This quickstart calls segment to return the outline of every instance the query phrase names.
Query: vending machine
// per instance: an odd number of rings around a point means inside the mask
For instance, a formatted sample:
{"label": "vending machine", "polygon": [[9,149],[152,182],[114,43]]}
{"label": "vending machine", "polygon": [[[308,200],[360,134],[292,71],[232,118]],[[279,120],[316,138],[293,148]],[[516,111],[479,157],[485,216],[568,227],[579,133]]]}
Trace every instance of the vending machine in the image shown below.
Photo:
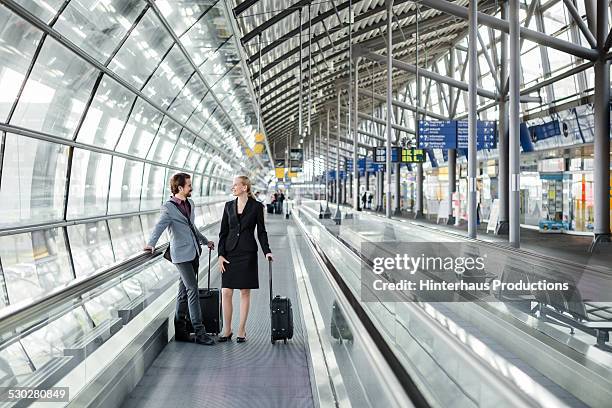
{"label": "vending machine", "polygon": [[540,176],[542,183],[542,206],[541,217],[539,223],[539,228],[540,232],[561,232],[569,229],[569,197],[564,197],[568,194],[563,192],[568,189],[564,188],[564,177],[563,173],[541,173]]}

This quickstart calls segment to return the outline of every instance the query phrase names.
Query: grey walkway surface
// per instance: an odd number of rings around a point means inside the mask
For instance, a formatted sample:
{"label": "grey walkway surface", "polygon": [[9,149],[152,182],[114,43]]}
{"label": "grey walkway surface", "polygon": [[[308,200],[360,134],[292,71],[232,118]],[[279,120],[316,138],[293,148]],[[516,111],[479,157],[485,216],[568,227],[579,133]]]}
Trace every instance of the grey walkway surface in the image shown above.
{"label": "grey walkway surface", "polygon": [[[294,337],[286,344],[278,343],[273,346],[270,342],[268,275],[267,262],[259,250],[259,275],[260,289],[251,293],[251,309],[247,326],[247,343],[235,343],[238,324],[239,290],[234,293],[233,337],[231,342],[207,346],[185,343],[170,342],[146,372],[144,377],[122,406],[128,408],[141,407],[145,408],[164,407],[238,407],[242,408],[261,407],[313,407],[307,343],[303,326],[303,316],[297,299],[296,284],[287,236],[289,222],[276,215],[267,216],[266,224],[271,248],[274,255],[274,292],[292,298],[295,327]],[[220,279],[218,270],[213,270],[213,285],[218,287]]]}

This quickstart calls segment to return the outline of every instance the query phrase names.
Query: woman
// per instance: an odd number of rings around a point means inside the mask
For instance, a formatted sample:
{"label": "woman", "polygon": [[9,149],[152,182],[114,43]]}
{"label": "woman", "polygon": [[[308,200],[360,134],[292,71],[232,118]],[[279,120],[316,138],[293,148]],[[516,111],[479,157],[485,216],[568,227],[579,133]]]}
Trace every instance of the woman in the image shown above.
{"label": "woman", "polygon": [[219,343],[231,340],[232,334],[231,328],[232,316],[232,298],[234,289],[240,289],[240,321],[237,334],[237,342],[241,343],[246,341],[246,324],[250,303],[250,290],[259,288],[257,253],[257,245],[254,235],[255,227],[257,227],[257,238],[266,257],[269,261],[273,260],[264,223],[264,206],[255,199],[251,191],[251,182],[247,176],[239,176],[234,178],[232,192],[236,199],[226,203],[223,213],[218,246],[219,262],[222,275],[222,306],[224,318],[224,332],[218,339]]}

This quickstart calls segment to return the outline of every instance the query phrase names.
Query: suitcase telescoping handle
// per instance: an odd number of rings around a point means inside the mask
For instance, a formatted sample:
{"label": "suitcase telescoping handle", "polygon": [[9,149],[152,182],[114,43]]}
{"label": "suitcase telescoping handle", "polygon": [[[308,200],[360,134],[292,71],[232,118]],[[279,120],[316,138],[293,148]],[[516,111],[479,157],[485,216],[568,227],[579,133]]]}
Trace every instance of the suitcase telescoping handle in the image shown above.
{"label": "suitcase telescoping handle", "polygon": [[[209,247],[208,260],[208,288],[210,291],[210,281],[211,263],[211,253],[212,251]],[[198,284],[199,280],[199,271],[197,270],[195,271],[196,275],[196,284]]]}
{"label": "suitcase telescoping handle", "polygon": [[269,277],[270,299],[270,305],[271,305],[273,297],[272,284],[272,261],[268,259],[269,269]]}
{"label": "suitcase telescoping handle", "polygon": [[212,250],[213,249],[209,248],[208,257],[208,290],[210,290],[211,268],[211,254]]}

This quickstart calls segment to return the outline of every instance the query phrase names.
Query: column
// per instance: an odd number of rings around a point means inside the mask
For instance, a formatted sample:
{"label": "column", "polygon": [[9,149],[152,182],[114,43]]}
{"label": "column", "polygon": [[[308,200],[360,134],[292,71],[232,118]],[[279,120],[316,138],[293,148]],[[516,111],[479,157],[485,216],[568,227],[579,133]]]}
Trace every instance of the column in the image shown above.
{"label": "column", "polygon": [[329,161],[330,151],[330,109],[329,106],[326,110],[326,139],[327,145],[325,153],[325,180],[326,186],[325,199],[326,203],[325,208],[323,215],[324,218],[328,218],[332,215],[329,209],[329,189],[328,191],[329,185],[328,172],[330,169]]}
{"label": "column", "polygon": [[469,62],[468,103],[468,198],[468,238],[476,238],[477,234],[477,192],[476,188],[477,158],[477,148],[476,144],[477,132],[477,97],[476,90],[478,77],[477,76],[477,66],[478,62],[477,51],[477,1],[470,1],[468,8],[469,38],[468,44]]}
{"label": "column", "polygon": [[354,93],[353,104],[354,108],[353,121],[354,121],[353,128],[353,141],[354,145],[353,156],[353,178],[354,182],[353,191],[353,206],[356,211],[360,211],[360,196],[359,191],[360,184],[358,160],[358,130],[359,126],[358,115],[358,95],[359,97],[358,80],[359,58],[355,57],[354,82]]}
{"label": "column", "polygon": [[[499,170],[498,173],[498,222],[495,231],[496,235],[507,235],[509,231],[509,155],[508,108],[506,99],[508,94],[505,85],[507,81],[508,73],[507,61],[508,57],[508,38],[506,33],[501,32],[501,64],[499,68],[500,78],[500,84],[502,84],[502,92],[500,95],[499,110],[498,133]],[[501,18],[507,21],[507,2],[501,3]]]}
{"label": "column", "polygon": [[399,216],[401,215],[401,204],[400,200],[401,186],[401,163],[394,163],[394,168],[395,174],[394,181],[395,179],[394,193],[395,191],[394,200],[394,215]]}
{"label": "column", "polygon": [[509,63],[510,67],[509,72],[509,160],[510,181],[509,208],[509,241],[512,246],[518,248],[520,244],[520,164],[519,158],[520,146],[520,120],[519,116],[520,112],[519,90],[520,82],[519,14],[519,0],[509,0],[509,48],[510,54]]}
{"label": "column", "polygon": [[336,224],[340,224],[341,220],[340,199],[340,184],[339,180],[340,174],[340,148],[341,144],[340,140],[341,128],[341,111],[340,88],[337,91],[337,134],[336,157],[336,201],[337,205],[336,210],[334,217]]}
{"label": "column", "polygon": [[424,176],[423,171],[423,166],[421,162],[416,165],[417,169],[416,178],[416,198],[415,219],[424,218],[424,208],[423,185]]}
{"label": "column", "polygon": [[[610,242],[610,139],[610,113],[609,109],[610,85],[609,66],[604,54],[602,53],[594,65],[595,77],[594,114],[594,204],[594,239],[590,250],[593,251],[599,242]],[[597,0],[596,29],[598,47],[602,49],[608,33],[608,8],[606,0]]]}
{"label": "column", "polygon": [[453,202],[452,198],[453,194],[456,190],[456,161],[457,149],[449,149],[448,152],[448,191],[449,211],[447,223],[449,225],[454,225],[455,221],[453,214]]}
{"label": "column", "polygon": [[387,98],[386,105],[386,164],[385,168],[386,182],[386,192],[385,213],[387,218],[391,218],[391,196],[392,182],[391,159],[392,118],[392,60],[393,56],[392,47],[392,28],[393,14],[392,10],[393,4],[393,0],[386,0],[387,12],[387,90],[386,94]]}

